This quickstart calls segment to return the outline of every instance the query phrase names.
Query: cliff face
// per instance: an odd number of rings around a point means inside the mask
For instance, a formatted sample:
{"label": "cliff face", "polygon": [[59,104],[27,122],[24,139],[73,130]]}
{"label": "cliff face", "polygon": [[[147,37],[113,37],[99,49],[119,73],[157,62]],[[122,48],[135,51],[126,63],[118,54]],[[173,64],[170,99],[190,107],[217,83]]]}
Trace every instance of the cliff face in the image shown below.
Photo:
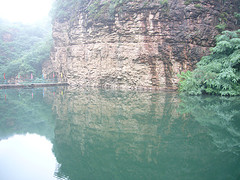
{"label": "cliff face", "polygon": [[[53,23],[53,36],[55,43],[50,62],[45,62],[43,73],[48,76],[53,73],[62,81],[66,81],[74,85],[109,87],[115,88],[119,87],[128,88],[137,88],[135,87],[148,88],[176,87],[178,81],[177,74],[186,70],[192,70],[201,57],[209,53],[209,48],[214,46],[214,38],[219,32],[215,26],[220,25],[227,25],[227,29],[232,30],[237,28],[237,23],[233,16],[236,6],[237,1],[229,1],[219,2],[214,0],[190,1],[179,0],[157,1],[151,1],[144,3],[145,1],[139,0],[134,2],[126,1],[120,6],[116,6],[111,18],[105,16],[103,11],[100,15],[90,11],[92,1],[89,2],[85,9],[75,10],[75,15],[67,19],[56,19]],[[102,10],[104,6],[103,2],[99,1],[98,10]]]}

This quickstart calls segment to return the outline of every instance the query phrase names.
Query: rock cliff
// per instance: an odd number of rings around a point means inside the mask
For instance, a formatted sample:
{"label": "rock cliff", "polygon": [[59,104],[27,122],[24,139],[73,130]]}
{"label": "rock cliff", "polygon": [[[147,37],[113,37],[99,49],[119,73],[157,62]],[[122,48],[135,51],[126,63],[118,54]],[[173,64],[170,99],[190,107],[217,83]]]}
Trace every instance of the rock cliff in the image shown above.
{"label": "rock cliff", "polygon": [[[47,76],[52,76],[53,72],[58,77],[59,81],[66,81],[72,85],[93,86],[117,88],[156,88],[175,87],[178,81],[177,74],[183,71],[192,70],[201,57],[209,53],[209,48],[214,46],[214,37],[223,29],[233,30],[239,27],[233,13],[238,11],[239,2],[227,0],[223,1],[210,0],[183,0],[145,1],[141,0],[131,1],[127,0],[123,1],[89,1],[84,0],[80,2],[85,2],[84,8],[76,2],[74,9],[63,8],[72,15],[62,18],[56,18],[53,22],[53,37],[55,42],[50,61],[44,63],[43,73]],[[115,2],[114,6],[110,3]]]}

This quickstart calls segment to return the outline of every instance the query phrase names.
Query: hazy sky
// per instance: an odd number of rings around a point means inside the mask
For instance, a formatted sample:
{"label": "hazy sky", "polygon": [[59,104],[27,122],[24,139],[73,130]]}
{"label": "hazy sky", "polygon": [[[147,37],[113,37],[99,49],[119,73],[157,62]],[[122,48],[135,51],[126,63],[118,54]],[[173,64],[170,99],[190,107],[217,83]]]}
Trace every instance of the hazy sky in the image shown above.
{"label": "hazy sky", "polygon": [[51,8],[51,7],[53,0],[0,0],[0,17],[11,21],[14,22],[32,23],[43,18],[43,17],[47,16]]}

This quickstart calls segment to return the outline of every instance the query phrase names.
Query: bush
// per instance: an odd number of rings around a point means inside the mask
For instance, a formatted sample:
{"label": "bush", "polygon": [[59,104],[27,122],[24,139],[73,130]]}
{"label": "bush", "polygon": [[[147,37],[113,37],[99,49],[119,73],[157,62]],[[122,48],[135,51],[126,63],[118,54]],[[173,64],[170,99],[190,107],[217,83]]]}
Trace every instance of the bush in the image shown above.
{"label": "bush", "polygon": [[83,9],[86,8],[87,5],[89,0],[55,0],[51,11],[51,14],[54,20],[58,20],[59,22],[63,22],[67,21],[71,18],[75,16],[76,16],[76,14],[79,9]]}
{"label": "bush", "polygon": [[215,26],[215,28],[220,32],[224,31],[226,27],[226,24],[225,23],[221,23]]}
{"label": "bush", "polygon": [[192,72],[189,71],[185,73],[183,72],[179,75],[180,79],[179,86],[179,91],[184,92],[191,95],[210,94],[221,95],[230,95],[228,96],[240,95],[240,30],[230,32],[232,31],[225,31],[220,35],[216,37],[216,46],[210,49],[211,53],[209,56],[204,56],[198,64],[196,69]]}

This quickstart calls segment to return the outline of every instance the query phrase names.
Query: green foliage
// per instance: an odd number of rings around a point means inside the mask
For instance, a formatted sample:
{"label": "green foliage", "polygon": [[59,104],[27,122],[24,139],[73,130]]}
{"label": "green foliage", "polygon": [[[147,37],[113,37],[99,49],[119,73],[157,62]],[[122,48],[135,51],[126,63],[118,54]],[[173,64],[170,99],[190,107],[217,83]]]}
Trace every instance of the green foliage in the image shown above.
{"label": "green foliage", "polygon": [[91,19],[100,21],[107,20],[113,20],[116,12],[118,9],[118,12],[122,12],[124,10],[125,6],[125,4],[129,2],[131,0],[114,0],[101,2],[101,0],[95,0],[88,6],[87,11],[88,14]]}
{"label": "green foliage", "polygon": [[52,9],[52,13],[53,19],[55,19],[60,22],[64,22],[76,16],[79,10],[86,11],[89,17],[94,20],[98,20],[101,17],[107,15],[113,15],[115,12],[115,8],[127,0],[114,0],[110,1],[92,0],[93,1],[85,0],[56,0],[54,4]]}
{"label": "green foliage", "polygon": [[88,0],[58,0],[54,1],[53,7],[51,12],[53,19],[57,19],[59,22],[63,22],[68,20],[76,15],[76,13],[78,10],[83,8],[87,6],[88,2]]}
{"label": "green foliage", "polygon": [[159,2],[162,7],[161,11],[162,11],[163,14],[167,15],[169,12],[169,7],[168,0],[160,0],[160,2]]}
{"label": "green foliage", "polygon": [[199,0],[185,0],[184,3],[186,6],[191,4],[194,3],[199,3],[201,1]]}
{"label": "green foliage", "polygon": [[221,23],[215,26],[215,28],[220,32],[224,31],[226,27],[226,24],[225,23]]}
{"label": "green foliage", "polygon": [[184,3],[186,5],[188,5],[192,3],[192,0],[185,0]]}
{"label": "green foliage", "polygon": [[240,30],[236,31],[225,31],[220,35],[216,37],[216,46],[211,49],[211,54],[202,58],[200,62],[197,64],[197,68],[192,72],[181,73],[179,76],[180,77],[179,88],[179,92],[186,92],[187,94],[194,95],[204,94],[227,95],[233,96],[236,95],[240,95]]}
{"label": "green foliage", "polygon": [[14,79],[17,75],[24,77],[28,76],[29,77],[32,72],[35,78],[37,76],[41,77],[42,65],[43,61],[48,59],[49,57],[52,44],[51,35],[51,27],[49,23],[46,27],[42,26],[45,24],[30,25],[14,24],[4,21],[0,21],[0,64],[1,62],[0,71],[0,83],[4,82],[3,74],[6,73],[6,79],[8,80],[12,78]]}
{"label": "green foliage", "polygon": [[102,13],[103,8],[101,8],[100,4],[100,0],[95,0],[92,4],[88,6],[88,9],[87,7],[89,17],[95,20],[99,18],[103,12]]}
{"label": "green foliage", "polygon": [[[56,0],[53,6],[51,14],[52,14],[53,19],[54,19],[60,22],[63,22],[67,21],[72,18],[76,17],[76,15],[79,11],[83,11],[87,13],[88,17],[93,20],[111,20],[113,19],[117,8],[119,13],[120,12],[126,7],[123,5],[133,0],[113,0],[109,1],[93,0]],[[168,0],[163,0],[164,2]]]}
{"label": "green foliage", "polygon": [[234,12],[234,15],[237,21],[236,24],[240,24],[240,13]]}
{"label": "green foliage", "polygon": [[199,9],[203,7],[202,6],[201,4],[195,4],[194,7]]}
{"label": "green foliage", "polygon": [[168,0],[160,0],[159,4],[160,2],[160,5],[164,6],[168,6]]}

